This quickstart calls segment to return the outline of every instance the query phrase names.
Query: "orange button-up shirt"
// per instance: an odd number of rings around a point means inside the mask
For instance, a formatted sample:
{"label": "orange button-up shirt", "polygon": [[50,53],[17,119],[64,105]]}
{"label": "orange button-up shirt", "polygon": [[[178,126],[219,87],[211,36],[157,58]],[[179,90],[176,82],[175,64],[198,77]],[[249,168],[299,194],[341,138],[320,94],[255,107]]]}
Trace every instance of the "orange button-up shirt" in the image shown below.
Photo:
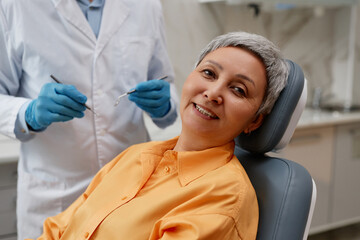
{"label": "orange button-up shirt", "polygon": [[67,209],[58,215],[47,219],[44,224],[44,234],[38,239],[67,239],[71,240],[90,239],[120,239],[133,240],[156,239],[222,239],[240,239],[251,240],[256,238],[258,219],[258,206],[255,192],[244,169],[233,154],[234,143],[230,143],[223,146],[200,151],[186,152],[177,152],[173,150],[178,138],[163,142],[151,142],[132,146],[123,152],[99,171],[84,193]]}

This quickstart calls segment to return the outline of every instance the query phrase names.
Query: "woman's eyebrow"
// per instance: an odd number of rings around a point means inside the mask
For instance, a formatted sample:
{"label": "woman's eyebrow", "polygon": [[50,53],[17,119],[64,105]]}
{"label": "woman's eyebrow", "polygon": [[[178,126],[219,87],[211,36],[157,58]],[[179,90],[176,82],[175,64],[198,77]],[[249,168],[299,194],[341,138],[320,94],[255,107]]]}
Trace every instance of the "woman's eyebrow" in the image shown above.
{"label": "woman's eyebrow", "polygon": [[235,76],[239,78],[243,79],[249,82],[253,85],[255,86],[255,82],[250,78],[245,75],[241,74],[236,74]]}
{"label": "woman's eyebrow", "polygon": [[212,64],[217,66],[219,69],[223,70],[223,67],[218,63],[212,60],[208,60],[205,62],[208,62]]}
{"label": "woman's eyebrow", "polygon": [[[243,79],[249,82],[253,85],[255,86],[255,82],[250,78],[245,75],[241,74],[236,74],[235,76],[239,78]],[[223,69],[222,65],[221,65],[215,61],[211,60],[207,60],[206,62],[208,62],[216,66],[221,70],[223,70]]]}

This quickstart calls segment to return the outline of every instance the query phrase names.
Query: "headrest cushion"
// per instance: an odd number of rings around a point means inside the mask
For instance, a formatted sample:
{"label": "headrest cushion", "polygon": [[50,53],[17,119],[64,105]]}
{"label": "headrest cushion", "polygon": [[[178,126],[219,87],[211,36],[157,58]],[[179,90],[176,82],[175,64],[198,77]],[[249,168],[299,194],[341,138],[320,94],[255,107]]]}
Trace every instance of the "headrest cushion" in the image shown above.
{"label": "headrest cushion", "polygon": [[265,153],[274,150],[278,150],[286,146],[292,135],[305,105],[307,96],[306,81],[302,70],[297,64],[289,60],[287,60],[289,67],[289,74],[287,84],[280,94],[270,114],[266,116],[261,126],[250,134],[241,133],[235,140],[237,145],[247,151],[255,153]]}

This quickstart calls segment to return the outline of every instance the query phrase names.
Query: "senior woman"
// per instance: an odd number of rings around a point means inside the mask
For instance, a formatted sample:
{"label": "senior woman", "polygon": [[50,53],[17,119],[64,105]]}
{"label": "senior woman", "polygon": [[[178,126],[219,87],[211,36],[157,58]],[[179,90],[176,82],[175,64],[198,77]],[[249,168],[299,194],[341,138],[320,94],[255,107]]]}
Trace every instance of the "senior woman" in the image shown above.
{"label": "senior woman", "polygon": [[39,239],[172,239],[255,239],[258,225],[258,206],[255,192],[241,164],[233,154],[234,148],[234,138],[242,132],[249,134],[261,125],[264,116],[270,112],[275,101],[286,83],[288,68],[279,51],[273,44],[262,36],[241,32],[232,32],[218,37],[211,41],[201,54],[195,69],[191,72],[183,86],[180,109],[182,124],[182,130],[179,136],[171,140],[160,142],[151,142],[135,145],[124,151],[98,172],[85,192],[66,210],[58,215],[47,219],[44,224],[44,233]]}

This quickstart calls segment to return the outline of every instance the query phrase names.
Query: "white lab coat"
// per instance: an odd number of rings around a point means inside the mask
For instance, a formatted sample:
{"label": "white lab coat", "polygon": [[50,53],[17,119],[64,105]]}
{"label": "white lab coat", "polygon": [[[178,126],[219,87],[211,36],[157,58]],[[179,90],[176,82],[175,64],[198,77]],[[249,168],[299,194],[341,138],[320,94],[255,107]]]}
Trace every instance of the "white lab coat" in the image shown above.
{"label": "white lab coat", "polygon": [[[117,107],[113,106],[117,96],[143,81],[169,75],[168,81],[173,81],[173,73],[165,47],[161,4],[158,0],[106,0],[99,35],[97,39],[75,0],[1,0],[0,8],[0,133],[14,138],[14,127],[19,109],[26,102],[37,97],[42,86],[51,80],[50,73],[66,84],[74,84],[77,89],[88,97],[87,104],[92,107],[99,116],[95,116],[87,110],[84,118],[62,123],[53,123],[44,132],[36,133],[30,140],[22,142],[18,171],[18,199],[17,206],[19,239],[26,237],[36,237],[40,234],[43,221],[47,217],[61,212],[82,193],[96,172],[119,153],[130,145],[150,140],[143,120],[142,111],[125,97]],[[174,84],[171,84],[172,111],[176,111],[177,98]],[[173,113],[171,119],[158,119],[155,123],[163,127],[174,121]],[[30,134],[26,134],[17,137],[23,140],[27,139]]]}

